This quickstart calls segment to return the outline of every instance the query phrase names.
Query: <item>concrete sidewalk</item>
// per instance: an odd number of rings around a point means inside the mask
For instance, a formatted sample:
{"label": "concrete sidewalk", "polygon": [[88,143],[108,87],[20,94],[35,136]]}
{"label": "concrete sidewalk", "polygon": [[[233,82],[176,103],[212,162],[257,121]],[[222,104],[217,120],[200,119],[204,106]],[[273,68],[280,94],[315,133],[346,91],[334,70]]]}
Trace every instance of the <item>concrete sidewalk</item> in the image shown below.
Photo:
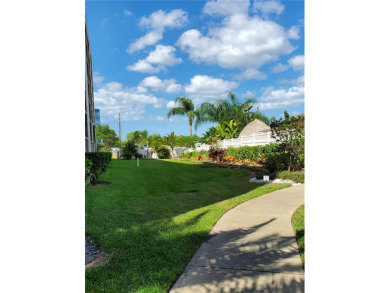
{"label": "concrete sidewalk", "polygon": [[304,185],[299,185],[270,193],[243,203],[224,214],[210,232],[207,239],[201,246],[189,263],[182,274],[172,288],[171,293],[235,292],[304,292],[304,273],[299,255],[294,232],[291,223],[292,214],[304,201]]}

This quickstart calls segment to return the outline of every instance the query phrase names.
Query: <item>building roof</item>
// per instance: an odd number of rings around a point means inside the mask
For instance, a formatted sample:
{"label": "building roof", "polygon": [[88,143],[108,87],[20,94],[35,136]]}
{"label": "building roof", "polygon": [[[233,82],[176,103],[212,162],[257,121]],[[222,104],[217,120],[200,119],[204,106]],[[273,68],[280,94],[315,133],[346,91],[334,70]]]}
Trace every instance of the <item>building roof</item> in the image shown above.
{"label": "building roof", "polygon": [[241,132],[239,137],[243,136],[247,136],[255,134],[263,133],[271,131],[271,128],[263,122],[257,119],[255,119],[246,126]]}

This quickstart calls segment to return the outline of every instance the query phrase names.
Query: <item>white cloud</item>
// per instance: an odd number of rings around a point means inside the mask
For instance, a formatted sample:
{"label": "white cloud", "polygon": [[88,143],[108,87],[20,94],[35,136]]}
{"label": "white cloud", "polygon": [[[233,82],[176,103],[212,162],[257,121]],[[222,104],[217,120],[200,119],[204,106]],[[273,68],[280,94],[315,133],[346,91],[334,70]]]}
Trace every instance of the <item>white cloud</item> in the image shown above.
{"label": "white cloud", "polygon": [[[157,45],[154,51],[152,51],[145,59],[139,60],[136,64],[127,66],[128,71],[135,71],[145,73],[156,73],[165,68],[165,66],[173,66],[178,64],[182,62],[182,58],[176,58],[174,54],[176,49],[171,46]],[[158,65],[155,67],[151,64]]]}
{"label": "white cloud", "polygon": [[157,31],[152,31],[139,38],[134,42],[130,44],[127,50],[127,53],[131,53],[140,50],[149,45],[153,45],[163,38],[162,33]]}
{"label": "white cloud", "polygon": [[304,68],[304,55],[298,55],[293,57],[288,60],[289,65],[293,68],[294,71],[300,70]]}
{"label": "white cloud", "polygon": [[256,91],[255,90],[251,91],[247,90],[245,94],[243,94],[243,97],[246,98],[251,97],[251,98],[255,96]]}
{"label": "white cloud", "polygon": [[263,93],[261,98],[259,99],[259,103],[255,105],[261,110],[266,110],[282,108],[285,109],[290,107],[294,107],[304,103],[304,85],[297,85],[299,86],[294,86],[288,89],[279,88],[281,89],[275,89],[271,86],[266,88]]}
{"label": "white cloud", "polygon": [[128,46],[127,52],[130,53],[140,50],[147,46],[154,45],[163,38],[163,33],[166,28],[180,28],[184,26],[188,21],[188,16],[186,12],[180,9],[176,9],[168,13],[163,12],[165,11],[159,10],[154,12],[147,17],[143,16],[138,24],[142,27],[145,27],[152,30],[145,35],[139,38]]}
{"label": "white cloud", "polygon": [[248,0],[238,0],[240,1],[234,0],[236,1],[228,0],[214,0],[216,1],[211,0],[206,3],[203,9],[203,13],[211,15],[229,15],[233,14],[242,13],[247,14],[250,3],[250,1]]}
{"label": "white cloud", "polygon": [[107,116],[113,119],[117,119],[119,111],[121,114],[121,119],[125,121],[133,121],[143,119],[146,105],[151,105],[155,108],[161,108],[166,102],[166,100],[157,98],[151,94],[147,94],[141,87],[137,87],[133,88],[125,87],[120,83],[116,82],[108,82],[100,87],[94,94],[94,100],[96,108],[99,108],[102,116]]}
{"label": "white cloud", "polygon": [[216,78],[211,77],[206,75],[197,75],[192,77],[189,85],[185,85],[185,89],[186,93],[190,95],[190,97],[195,99],[194,102],[196,104],[205,100],[210,99],[216,98],[220,98],[226,94],[226,92],[232,90],[238,86],[238,82],[230,82],[222,79]]}
{"label": "white cloud", "polygon": [[300,38],[299,32],[300,33],[298,28],[297,26],[293,26],[288,30],[288,34],[289,38],[294,39],[296,40]]}
{"label": "white cloud", "polygon": [[251,18],[243,14],[238,14],[227,17],[224,21],[222,26],[210,29],[207,37],[203,36],[200,31],[194,29],[186,31],[182,34],[177,42],[181,49],[185,51],[189,54],[190,59],[198,63],[203,62],[210,64],[217,64],[224,68],[246,67],[250,68],[259,67],[271,61],[275,61],[283,54],[290,54],[295,48],[290,44],[288,40],[291,36],[283,27],[272,21],[268,20],[264,20],[256,16]]}
{"label": "white cloud", "polygon": [[273,1],[255,1],[253,5],[253,8],[256,10],[261,11],[261,12],[264,17],[268,17],[270,15],[268,14],[274,13],[278,15],[279,15],[283,12],[284,8],[284,4],[283,6],[279,1],[275,1],[271,0]]}
{"label": "white cloud", "polygon": [[149,76],[141,81],[140,84],[141,87],[148,87],[155,91],[162,91],[168,93],[176,93],[180,91],[181,89],[181,85],[176,83],[176,79],[168,79],[162,80],[155,76]]}
{"label": "white cloud", "polygon": [[188,21],[188,17],[187,12],[180,9],[176,9],[171,11],[172,12],[166,13],[161,9],[154,12],[147,17],[143,16],[140,21],[139,25],[145,27],[161,31],[163,31],[166,27],[171,28],[180,28],[184,26]]}
{"label": "white cloud", "polygon": [[175,58],[174,53],[176,50],[175,48],[171,46],[157,45],[154,51],[152,51],[146,59],[145,59],[148,63],[162,65],[172,66],[182,62],[182,58]]}
{"label": "white cloud", "polygon": [[268,76],[264,73],[255,68],[249,68],[244,72],[240,74],[234,76],[235,79],[244,80],[256,79],[257,80],[265,80],[267,77]]}
{"label": "white cloud", "polygon": [[128,65],[126,68],[130,71],[134,71],[144,73],[156,73],[163,69],[163,66],[160,66],[154,67],[149,63],[144,60],[139,60],[138,62],[132,65]]}
{"label": "white cloud", "polygon": [[282,79],[280,82],[280,83],[285,84],[291,84],[300,85],[304,85],[304,75],[302,75],[295,79],[290,80],[286,79]]}
{"label": "white cloud", "polygon": [[155,119],[158,121],[163,121],[168,119],[164,116],[155,116]]}
{"label": "white cloud", "polygon": [[277,73],[285,71],[289,69],[289,66],[288,65],[284,65],[280,63],[279,63],[275,66],[271,68],[272,72]]}
{"label": "white cloud", "polygon": [[126,9],[125,8],[124,13],[126,16],[131,16],[132,14],[132,12]]}
{"label": "white cloud", "polygon": [[102,83],[104,80],[104,76],[102,76],[100,72],[95,71],[94,73],[93,71],[93,80],[94,84],[98,85]]}
{"label": "white cloud", "polygon": [[173,108],[181,106],[175,101],[169,101],[166,105],[167,108]]}

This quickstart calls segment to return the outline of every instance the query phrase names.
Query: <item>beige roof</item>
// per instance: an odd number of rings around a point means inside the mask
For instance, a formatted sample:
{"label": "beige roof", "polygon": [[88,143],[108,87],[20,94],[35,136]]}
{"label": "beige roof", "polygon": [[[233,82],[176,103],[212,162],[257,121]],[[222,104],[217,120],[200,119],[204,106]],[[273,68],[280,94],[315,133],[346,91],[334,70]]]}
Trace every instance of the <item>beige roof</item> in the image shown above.
{"label": "beige roof", "polygon": [[255,119],[255,120],[249,123],[241,132],[239,137],[244,136],[246,136],[256,134],[263,133],[271,131],[271,128],[263,122],[257,119]]}

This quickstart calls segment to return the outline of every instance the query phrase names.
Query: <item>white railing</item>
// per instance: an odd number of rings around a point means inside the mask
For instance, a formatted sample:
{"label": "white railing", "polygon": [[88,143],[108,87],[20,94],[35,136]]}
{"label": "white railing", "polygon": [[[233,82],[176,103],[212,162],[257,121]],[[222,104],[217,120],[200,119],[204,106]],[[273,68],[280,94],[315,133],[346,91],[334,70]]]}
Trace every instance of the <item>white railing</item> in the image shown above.
{"label": "white railing", "polygon": [[271,137],[271,132],[267,132],[267,133],[256,134],[247,136],[243,136],[238,138],[234,138],[225,140],[222,140],[222,147],[225,148],[231,146],[235,147],[246,146],[250,146],[265,145],[272,142],[276,142],[274,141],[276,140]]}
{"label": "white railing", "polygon": [[[218,142],[219,147],[225,148],[229,147],[252,146],[264,145],[277,141],[271,137],[271,132],[267,132],[267,133],[256,134],[247,136],[243,136],[238,138],[229,139]],[[188,152],[204,150],[209,150],[210,146],[211,145],[205,144],[201,144],[199,143],[195,145],[195,150],[194,148],[190,148],[183,152]]]}

